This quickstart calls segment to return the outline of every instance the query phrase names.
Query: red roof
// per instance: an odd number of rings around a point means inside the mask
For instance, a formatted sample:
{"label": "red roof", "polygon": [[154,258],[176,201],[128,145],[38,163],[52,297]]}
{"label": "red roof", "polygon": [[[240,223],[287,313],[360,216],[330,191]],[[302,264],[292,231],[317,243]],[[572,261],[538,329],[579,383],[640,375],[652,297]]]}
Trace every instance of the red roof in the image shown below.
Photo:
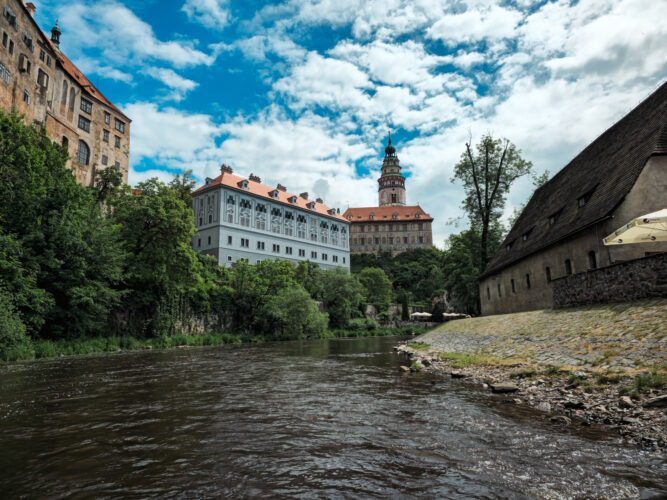
{"label": "red roof", "polygon": [[[282,203],[293,207],[297,207],[326,216],[331,217],[347,222],[340,214],[336,214],[332,215],[327,212],[331,209],[325,205],[314,200],[309,200],[299,196],[253,181],[244,178],[227,172],[225,172],[211,181],[207,184],[195,190],[192,195],[202,192],[216,186],[223,186],[234,189],[238,191],[248,193]],[[242,189],[239,184],[243,181],[247,181],[248,189]],[[289,201],[293,196],[295,199],[295,204]],[[270,195],[271,192],[276,193],[276,198]],[[309,208],[307,205],[313,203],[313,208]]]}
{"label": "red roof", "polygon": [[132,121],[100,92],[87,78],[63,53],[56,49],[52,42],[47,38],[53,49],[59,62],[67,74],[82,87],[85,92],[98,101],[104,104],[115,111],[130,122]]}
{"label": "red roof", "polygon": [[[385,206],[383,207],[366,207],[348,208],[342,216],[351,222],[362,222],[392,220],[407,221],[417,220],[426,221],[431,221],[434,219],[419,206]],[[396,218],[393,217],[396,213]]]}

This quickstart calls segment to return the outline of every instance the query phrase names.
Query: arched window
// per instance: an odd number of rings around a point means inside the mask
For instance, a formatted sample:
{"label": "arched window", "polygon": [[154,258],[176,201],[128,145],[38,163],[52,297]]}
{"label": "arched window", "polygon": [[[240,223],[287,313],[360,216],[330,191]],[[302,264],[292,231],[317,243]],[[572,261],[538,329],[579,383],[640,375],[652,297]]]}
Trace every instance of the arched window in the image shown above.
{"label": "arched window", "polygon": [[90,151],[88,145],[84,141],[80,140],[79,143],[77,155],[77,160],[80,164],[87,165],[89,164],[90,155]]}
{"label": "arched window", "polygon": [[69,142],[67,137],[63,135],[61,143],[63,148],[66,150],[68,150],[68,148]]}
{"label": "arched window", "polygon": [[63,80],[62,92],[61,101],[61,106],[62,106],[66,105],[67,97],[68,85],[66,80]]}
{"label": "arched window", "polygon": [[69,102],[69,110],[72,111],[74,110],[74,105],[75,91],[74,87],[71,87],[70,89]]}

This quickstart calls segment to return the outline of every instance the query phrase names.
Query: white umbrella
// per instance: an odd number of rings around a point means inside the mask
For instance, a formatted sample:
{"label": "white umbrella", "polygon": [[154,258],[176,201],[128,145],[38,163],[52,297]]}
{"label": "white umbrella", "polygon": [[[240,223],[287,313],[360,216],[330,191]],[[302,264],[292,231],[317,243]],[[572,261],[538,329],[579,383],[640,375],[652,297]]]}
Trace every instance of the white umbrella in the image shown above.
{"label": "white umbrella", "polygon": [[658,242],[663,242],[667,241],[667,208],[662,210],[633,219],[610,235],[603,239],[604,245],[614,245],[635,243]]}

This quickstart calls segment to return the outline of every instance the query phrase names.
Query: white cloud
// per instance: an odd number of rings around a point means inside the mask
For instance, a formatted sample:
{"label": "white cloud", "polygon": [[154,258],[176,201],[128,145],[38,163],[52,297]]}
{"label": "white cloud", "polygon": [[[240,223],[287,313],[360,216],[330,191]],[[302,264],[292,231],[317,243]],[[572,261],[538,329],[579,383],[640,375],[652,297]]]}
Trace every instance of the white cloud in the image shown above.
{"label": "white cloud", "polygon": [[501,7],[496,5],[492,5],[488,7],[480,7],[467,10],[462,13],[444,15],[427,30],[427,34],[430,38],[442,40],[450,44],[458,44],[465,41],[470,42],[486,39],[505,38],[513,37],[515,29],[522,17],[521,13],[513,9]]}
{"label": "white cloud", "polygon": [[168,95],[168,99],[177,101],[181,101],[187,94],[189,92],[197,87],[198,83],[192,80],[187,79],[181,76],[171,69],[163,68],[149,67],[144,70],[145,73],[160,81],[173,91]]}
{"label": "white cloud", "polygon": [[76,47],[75,56],[89,48],[95,48],[101,52],[99,58],[122,65],[130,64],[135,65],[148,60],[168,62],[177,67],[183,67],[213,64],[217,54],[207,54],[195,48],[195,43],[191,41],[161,41],[155,35],[151,26],[140,19],[130,10],[122,4],[113,1],[97,4],[73,3],[60,7],[58,12],[63,34],[61,41],[66,53],[69,47]]}
{"label": "white cloud", "polygon": [[230,20],[231,15],[228,6],[228,0],[187,0],[181,9],[187,14],[188,18],[207,27],[217,29],[221,29],[227,26]]}

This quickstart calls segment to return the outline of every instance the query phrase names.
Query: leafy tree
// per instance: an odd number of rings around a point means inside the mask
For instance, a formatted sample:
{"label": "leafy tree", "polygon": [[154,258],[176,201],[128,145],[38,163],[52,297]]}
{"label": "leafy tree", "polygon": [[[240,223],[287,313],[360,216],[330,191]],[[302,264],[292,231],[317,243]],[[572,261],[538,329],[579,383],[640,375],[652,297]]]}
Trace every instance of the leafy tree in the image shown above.
{"label": "leafy tree", "polygon": [[373,304],[381,311],[386,310],[390,303],[392,296],[392,283],[389,279],[386,274],[381,268],[373,267],[367,267],[360,272],[358,277],[365,290],[365,297],[367,302]]}
{"label": "leafy tree", "polygon": [[483,136],[473,152],[470,143],[466,143],[466,149],[460,160],[455,166],[452,181],[462,181],[466,195],[462,205],[468,216],[472,227],[480,232],[480,242],[479,249],[481,272],[485,269],[489,260],[489,232],[491,227],[498,222],[502,214],[510,187],[515,180],[531,171],[532,163],[523,159],[520,150],[507,139],[495,139],[488,134]]}
{"label": "leafy tree", "polygon": [[15,310],[13,302],[9,294],[0,287],[0,359],[5,361],[20,358],[33,357],[34,355],[30,341],[26,333],[26,327]]}
{"label": "leafy tree", "polygon": [[319,311],[317,304],[303,287],[296,285],[292,287],[283,289],[269,299],[266,309],[272,320],[278,338],[291,339],[299,339],[318,335],[326,331],[328,320],[328,315]]}
{"label": "leafy tree", "polygon": [[357,277],[340,268],[337,268],[328,270],[323,274],[324,282],[323,303],[329,315],[329,323],[331,328],[345,328],[353,314],[356,314],[363,299],[363,288]]}

